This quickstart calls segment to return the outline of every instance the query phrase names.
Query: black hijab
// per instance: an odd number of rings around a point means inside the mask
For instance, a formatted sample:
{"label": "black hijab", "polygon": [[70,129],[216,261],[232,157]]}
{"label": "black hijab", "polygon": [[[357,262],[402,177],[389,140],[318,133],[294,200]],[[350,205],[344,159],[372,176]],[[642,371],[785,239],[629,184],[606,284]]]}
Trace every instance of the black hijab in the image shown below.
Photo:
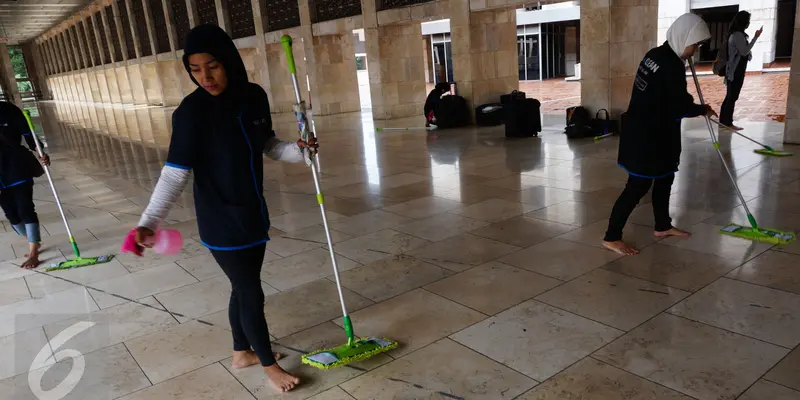
{"label": "black hijab", "polygon": [[[184,47],[183,63],[193,82],[204,92],[218,102],[228,105],[237,104],[241,101],[248,84],[247,72],[243,61],[233,41],[227,33],[218,26],[210,24],[204,24],[194,28],[187,34]],[[212,55],[216,60],[222,64],[225,70],[227,79],[227,87],[224,92],[217,96],[212,96],[201,87],[191,74],[188,58],[191,54],[207,53]]]}

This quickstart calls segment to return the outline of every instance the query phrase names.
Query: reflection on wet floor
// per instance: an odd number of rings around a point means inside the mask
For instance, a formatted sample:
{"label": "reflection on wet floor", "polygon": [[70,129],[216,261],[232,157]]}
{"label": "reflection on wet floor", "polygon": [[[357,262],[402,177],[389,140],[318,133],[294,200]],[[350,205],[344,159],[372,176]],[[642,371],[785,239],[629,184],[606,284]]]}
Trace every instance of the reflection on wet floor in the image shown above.
{"label": "reflection on wet floor", "polygon": [[[640,256],[621,258],[599,246],[609,213],[627,177],[616,165],[617,139],[568,141],[563,134],[563,115],[546,116],[540,138],[505,140],[502,127],[377,133],[374,128],[420,126],[421,118],[374,122],[366,112],[317,118],[323,186],[346,293],[358,333],[399,339],[401,348],[353,367],[323,373],[300,365],[298,351],[340,344],[339,311],[309,168],[265,160],[265,192],[273,228],[261,277],[267,297],[265,311],[285,368],[301,373],[307,383],[286,398],[342,399],[427,398],[615,399],[636,392],[642,398],[734,399],[800,398],[800,340],[800,247],[758,244],[717,234],[718,226],[746,220],[701,119],[684,121],[682,161],[671,200],[673,223],[694,233],[692,239],[654,239],[651,200],[644,198],[626,226],[626,239],[641,249]],[[119,256],[112,263],[46,275],[17,268],[26,246],[4,223],[0,240],[0,352],[16,355],[0,359],[0,398],[35,399],[28,384],[29,366],[41,347],[74,322],[88,319],[98,324],[66,344],[85,355],[87,372],[67,399],[114,399],[225,398],[274,398],[258,368],[230,371],[230,340],[227,322],[229,283],[198,240],[191,194],[186,192],[166,221],[187,237],[183,252],[174,256]],[[107,107],[79,103],[47,102],[28,105],[52,156],[55,181],[79,243],[87,256],[117,252],[123,236],[134,226],[166,159],[173,110],[159,107]],[[800,157],[769,158],[753,153],[754,144],[723,132],[721,148],[760,224],[778,229],[800,231]],[[39,179],[34,190],[49,263],[70,257],[70,247],[46,181]],[[746,121],[744,133],[780,149],[783,124]],[[294,141],[296,128],[291,115],[276,115],[274,125],[279,138]],[[68,371],[68,360],[60,360],[49,374],[64,377]]]}

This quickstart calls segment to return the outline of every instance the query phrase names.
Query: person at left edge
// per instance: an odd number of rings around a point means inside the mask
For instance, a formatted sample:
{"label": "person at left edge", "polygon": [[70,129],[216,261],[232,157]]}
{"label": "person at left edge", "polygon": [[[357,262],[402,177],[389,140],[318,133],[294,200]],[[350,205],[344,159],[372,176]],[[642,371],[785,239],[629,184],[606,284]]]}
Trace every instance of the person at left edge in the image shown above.
{"label": "person at left edge", "polygon": [[273,130],[267,94],[260,86],[249,82],[243,61],[232,39],[220,28],[214,25],[200,25],[189,32],[185,41],[183,61],[187,71],[198,88],[184,99],[173,114],[173,130],[166,164],[136,231],[136,240],[141,249],[146,247],[187,183],[191,170],[194,174],[194,199],[200,238],[230,281],[232,289],[229,306],[229,318],[233,339],[232,368],[242,368],[260,364],[273,387],[281,392],[291,391],[300,380],[282,369],[276,362],[280,355],[272,351],[264,309],[265,297],[261,285],[260,276],[270,225],[268,210],[263,194],[263,153],[275,160],[299,163],[305,161],[303,151],[316,151],[316,140],[287,142],[277,139]]}
{"label": "person at left edge", "polygon": [[[39,219],[33,202],[34,172],[25,158],[33,157],[28,151],[36,152],[36,143],[32,132],[22,111],[16,106],[9,102],[0,102],[0,170],[0,204],[10,225],[16,233],[27,238],[28,242],[28,252],[25,256],[26,260],[19,266],[26,269],[36,268],[40,263],[39,257],[41,246],[41,239]],[[39,160],[42,164],[49,165],[49,158],[46,154]],[[22,138],[24,138],[29,150],[22,147]]]}

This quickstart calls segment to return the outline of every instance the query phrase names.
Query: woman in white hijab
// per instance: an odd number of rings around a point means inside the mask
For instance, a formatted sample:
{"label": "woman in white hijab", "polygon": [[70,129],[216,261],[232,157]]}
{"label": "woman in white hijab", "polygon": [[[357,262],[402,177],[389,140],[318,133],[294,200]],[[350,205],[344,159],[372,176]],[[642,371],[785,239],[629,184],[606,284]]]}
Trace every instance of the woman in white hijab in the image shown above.
{"label": "woman in white hijab", "polygon": [[678,169],[681,150],[681,119],[716,114],[710,107],[696,104],[687,90],[686,69],[686,60],[694,55],[700,44],[711,37],[708,27],[698,15],[684,14],[676,20],[667,32],[667,40],[664,44],[649,51],[639,65],[634,84],[619,147],[618,164],[630,174],[626,186],[613,208],[603,243],[606,248],[624,255],[635,255],[639,251],[622,241],[622,232],[628,218],[642,197],[653,187],[652,202],[654,213],[656,237],[679,236],[689,236],[689,233],[673,227],[669,212],[669,199],[674,176]]}

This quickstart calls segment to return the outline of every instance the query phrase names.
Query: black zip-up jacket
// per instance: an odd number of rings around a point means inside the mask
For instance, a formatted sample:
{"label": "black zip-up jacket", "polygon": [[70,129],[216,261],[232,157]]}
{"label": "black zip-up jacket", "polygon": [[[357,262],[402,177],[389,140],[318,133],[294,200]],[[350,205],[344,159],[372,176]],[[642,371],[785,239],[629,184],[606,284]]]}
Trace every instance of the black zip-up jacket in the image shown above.
{"label": "black zip-up jacket", "polygon": [[426,118],[430,121],[429,117],[431,112],[434,112],[434,117],[439,103],[443,94],[442,92],[434,88],[428,95],[425,102],[424,107],[424,114]]}
{"label": "black zip-up jacket", "polygon": [[33,173],[28,166],[31,165],[24,161],[22,157],[32,157],[28,150],[22,146],[22,137],[31,151],[36,151],[36,145],[27,121],[22,111],[12,103],[6,102],[0,102],[0,189],[11,187],[33,179]]}
{"label": "black zip-up jacket", "polygon": [[258,85],[248,82],[244,63],[232,40],[217,26],[203,25],[192,30],[186,39],[184,61],[185,67],[189,72],[188,55],[199,53],[211,53],[224,67],[229,85],[221,95],[213,96],[200,87],[185,98],[173,114],[173,129],[167,161],[168,166],[194,170],[194,198],[200,236],[204,244],[213,250],[234,250],[248,248],[267,241],[270,222],[263,191],[263,150],[268,139],[274,137],[267,93]]}
{"label": "black zip-up jacket", "polygon": [[618,164],[632,175],[650,178],[657,178],[667,176],[677,171],[681,152],[681,119],[700,116],[706,113],[706,107],[694,103],[693,97],[688,93],[685,64],[666,43],[649,51],[639,65],[632,90],[632,94],[619,144]]}

